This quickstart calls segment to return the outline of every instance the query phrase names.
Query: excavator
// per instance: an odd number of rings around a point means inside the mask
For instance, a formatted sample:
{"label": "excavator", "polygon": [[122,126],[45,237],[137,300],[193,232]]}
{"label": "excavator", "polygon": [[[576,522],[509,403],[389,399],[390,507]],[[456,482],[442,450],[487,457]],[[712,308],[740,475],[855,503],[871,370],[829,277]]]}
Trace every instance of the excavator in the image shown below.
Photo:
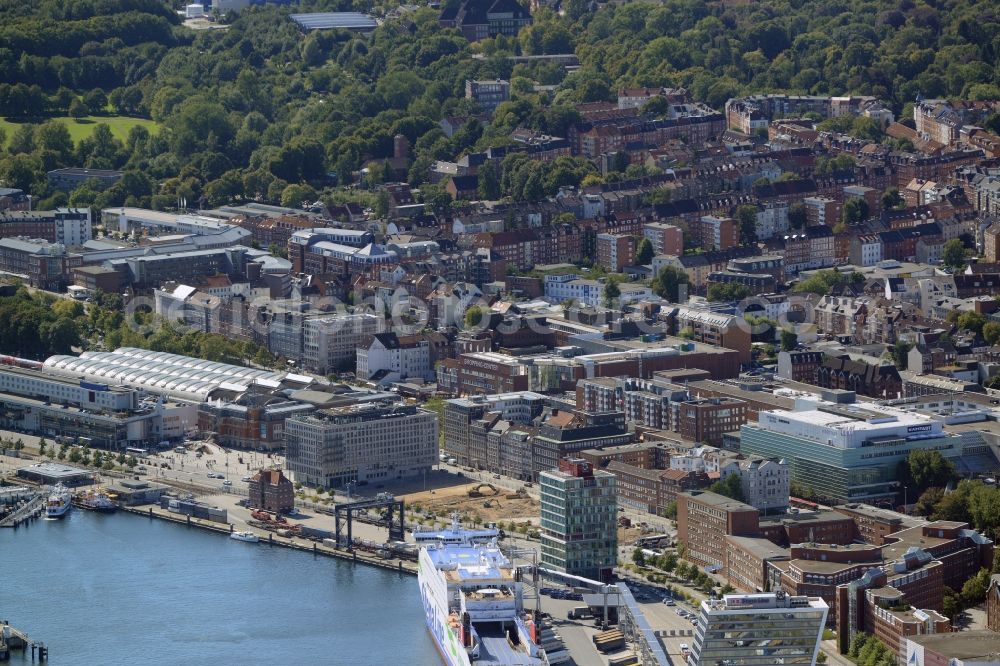
{"label": "excavator", "polygon": [[484,487],[489,488],[494,496],[499,495],[500,493],[499,489],[491,483],[484,482],[468,490],[468,496],[473,498],[478,497],[484,497],[482,490]]}

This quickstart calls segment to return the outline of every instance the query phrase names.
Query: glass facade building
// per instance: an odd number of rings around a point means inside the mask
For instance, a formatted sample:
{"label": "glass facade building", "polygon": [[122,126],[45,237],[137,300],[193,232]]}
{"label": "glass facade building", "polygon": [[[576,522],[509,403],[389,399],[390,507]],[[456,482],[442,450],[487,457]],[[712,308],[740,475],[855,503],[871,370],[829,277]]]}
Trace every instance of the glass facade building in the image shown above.
{"label": "glass facade building", "polygon": [[575,459],[560,461],[560,470],[542,472],[539,477],[541,501],[541,551],[542,566],[596,580],[606,580],[617,561],[617,500],[616,477],[611,473],[601,470],[595,470],[585,461]]}
{"label": "glass facade building", "polygon": [[688,663],[703,666],[743,666],[785,664],[815,664],[828,609],[827,603],[817,597],[791,596],[778,592],[763,594],[741,595],[727,595],[722,599],[703,600],[692,652]]}
{"label": "glass facade building", "polygon": [[875,413],[868,404],[865,409],[825,408],[795,412],[778,410],[759,413],[759,422],[744,425],[741,429],[741,454],[784,459],[790,464],[791,479],[814,495],[838,503],[875,501],[901,492],[897,477],[897,467],[915,450],[937,450],[944,458],[955,459],[980,453],[984,442],[974,433],[950,434],[943,431],[939,423],[922,423],[903,413],[890,413],[890,408],[881,408]]}

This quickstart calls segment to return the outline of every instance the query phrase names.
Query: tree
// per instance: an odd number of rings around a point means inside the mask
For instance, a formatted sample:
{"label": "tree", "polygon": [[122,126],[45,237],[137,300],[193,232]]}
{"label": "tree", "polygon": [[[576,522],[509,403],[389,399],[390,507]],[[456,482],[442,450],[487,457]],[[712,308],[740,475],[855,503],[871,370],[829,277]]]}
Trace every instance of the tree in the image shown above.
{"label": "tree", "polygon": [[991,345],[996,345],[1000,340],[1000,323],[990,321],[984,324],[982,328],[982,334],[986,341]]}
{"label": "tree", "polygon": [[844,203],[842,210],[842,222],[850,227],[861,223],[868,217],[869,209],[867,202],[863,199],[859,198],[851,198]]}
{"label": "tree", "polygon": [[945,587],[944,591],[942,609],[942,613],[952,621],[961,613],[963,609],[961,597],[950,588]]}
{"label": "tree", "polygon": [[890,348],[889,352],[893,359],[895,367],[901,370],[906,370],[908,363],[908,352],[912,349],[912,345],[904,341],[899,340]]}
{"label": "tree", "polygon": [[473,305],[466,310],[464,320],[466,328],[476,328],[481,322],[484,315],[482,308],[477,305]]}
{"label": "tree", "polygon": [[388,214],[391,207],[391,200],[389,194],[385,189],[381,189],[378,193],[373,209],[374,215],[378,218],[385,218]]}
{"label": "tree", "polygon": [[752,293],[751,289],[744,285],[736,283],[713,283],[708,287],[707,297],[709,301],[724,302],[739,301],[749,297]]}
{"label": "tree", "polygon": [[801,229],[807,224],[807,212],[804,204],[800,202],[789,205],[788,218],[791,228],[796,230]]}
{"label": "tree", "polygon": [[962,588],[961,595],[961,600],[965,607],[970,607],[978,605],[985,600],[988,589],[990,585],[990,574],[989,570],[982,567],[976,575],[966,580]]}
{"label": "tree", "polygon": [[982,332],[987,321],[984,315],[973,311],[960,313],[956,320],[956,324],[960,329],[970,331],[978,334]]}
{"label": "tree", "polygon": [[69,115],[75,118],[81,118],[88,115],[89,111],[85,103],[78,98],[74,98],[70,104],[68,111]]}
{"label": "tree", "polygon": [[780,339],[781,343],[781,347],[783,351],[791,351],[795,349],[798,343],[797,334],[791,331],[786,330],[782,330]]}
{"label": "tree", "polygon": [[651,242],[648,238],[643,237],[639,241],[636,247],[635,261],[636,265],[648,265],[652,260],[655,255],[655,250]]}
{"label": "tree", "polygon": [[95,114],[100,114],[105,112],[108,101],[107,97],[103,91],[95,88],[84,94],[83,101],[91,112]]}
{"label": "tree", "polygon": [[756,229],[758,209],[755,205],[745,204],[737,207],[735,213],[735,218],[740,226],[740,237],[742,244],[747,245],[757,242],[757,236]]}
{"label": "tree", "polygon": [[47,441],[42,437],[39,441],[39,452],[40,456],[45,456],[47,452]]}
{"label": "tree", "polygon": [[48,122],[38,127],[34,135],[35,144],[38,149],[53,152],[60,164],[65,164],[73,157],[74,145],[67,126],[60,122]]}
{"label": "tree", "polygon": [[640,567],[645,565],[645,556],[641,548],[636,548],[632,554],[632,559],[635,564]]}
{"label": "tree", "polygon": [[965,247],[960,239],[955,238],[945,242],[942,249],[941,258],[942,264],[947,267],[956,270],[963,268],[965,264]]}
{"label": "tree", "polygon": [[823,296],[827,294],[833,286],[864,281],[864,275],[860,273],[856,273],[844,274],[836,270],[821,270],[816,272],[807,279],[799,281],[791,290],[794,293],[814,293],[818,295]]}
{"label": "tree", "polygon": [[290,184],[282,191],[281,200],[281,205],[287,207],[300,208],[303,203],[307,202],[311,203],[317,199],[317,193],[313,188],[307,185],[299,184]]}
{"label": "tree", "polygon": [[622,173],[626,171],[630,163],[629,153],[626,151],[619,151],[614,154],[610,170]]}
{"label": "tree", "polygon": [[907,458],[907,465],[910,478],[918,490],[910,496],[915,497],[930,487],[945,487],[955,476],[955,468],[952,462],[943,457],[939,451],[921,450],[912,450]]}
{"label": "tree", "polygon": [[603,300],[604,306],[610,309],[615,307],[621,294],[617,280],[609,278],[604,286],[603,295]]}
{"label": "tree", "polygon": [[723,479],[715,482],[709,487],[709,491],[721,495],[731,498],[738,501],[744,501],[744,497],[742,489],[741,475],[738,473],[732,473]]}
{"label": "tree", "polygon": [[894,209],[903,205],[904,202],[897,188],[888,188],[883,194],[881,198],[881,204],[883,209],[890,210]]}
{"label": "tree", "polygon": [[652,282],[652,289],[654,293],[671,302],[682,302],[687,300],[687,286],[690,280],[686,272],[682,269],[672,266],[664,266],[656,277]]}
{"label": "tree", "polygon": [[477,192],[480,197],[485,200],[496,200],[500,198],[501,194],[500,184],[495,170],[490,164],[486,164],[479,170],[478,179]]}
{"label": "tree", "polygon": [[677,514],[677,502],[673,501],[666,506],[664,510],[664,517],[672,520],[676,520]]}
{"label": "tree", "polygon": [[944,489],[939,487],[931,487],[924,491],[919,497],[913,508],[914,513],[924,516],[929,516],[933,514],[937,505],[944,497]]}

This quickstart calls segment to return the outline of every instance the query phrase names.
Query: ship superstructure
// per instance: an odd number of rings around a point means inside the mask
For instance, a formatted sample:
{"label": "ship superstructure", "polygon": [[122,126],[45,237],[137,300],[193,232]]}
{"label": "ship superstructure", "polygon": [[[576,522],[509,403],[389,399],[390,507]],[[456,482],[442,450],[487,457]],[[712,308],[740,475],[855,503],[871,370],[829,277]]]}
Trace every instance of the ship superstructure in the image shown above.
{"label": "ship superstructure", "polygon": [[475,543],[476,532],[466,531],[466,538],[454,542],[461,531],[453,524],[448,543],[427,544],[420,550],[418,579],[429,629],[446,663],[450,666],[547,666],[549,662],[538,644],[537,627],[524,607],[522,583],[518,571],[500,549],[495,540],[485,543]]}

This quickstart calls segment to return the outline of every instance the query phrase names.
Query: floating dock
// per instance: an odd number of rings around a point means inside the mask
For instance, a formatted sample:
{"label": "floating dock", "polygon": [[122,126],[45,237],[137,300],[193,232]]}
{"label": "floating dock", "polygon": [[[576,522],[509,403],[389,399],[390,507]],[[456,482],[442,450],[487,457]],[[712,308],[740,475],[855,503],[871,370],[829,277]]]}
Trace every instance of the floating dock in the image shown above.
{"label": "floating dock", "polygon": [[45,504],[45,495],[39,494],[19,507],[0,521],[0,528],[5,527],[17,527],[22,523],[37,518],[44,512]]}

